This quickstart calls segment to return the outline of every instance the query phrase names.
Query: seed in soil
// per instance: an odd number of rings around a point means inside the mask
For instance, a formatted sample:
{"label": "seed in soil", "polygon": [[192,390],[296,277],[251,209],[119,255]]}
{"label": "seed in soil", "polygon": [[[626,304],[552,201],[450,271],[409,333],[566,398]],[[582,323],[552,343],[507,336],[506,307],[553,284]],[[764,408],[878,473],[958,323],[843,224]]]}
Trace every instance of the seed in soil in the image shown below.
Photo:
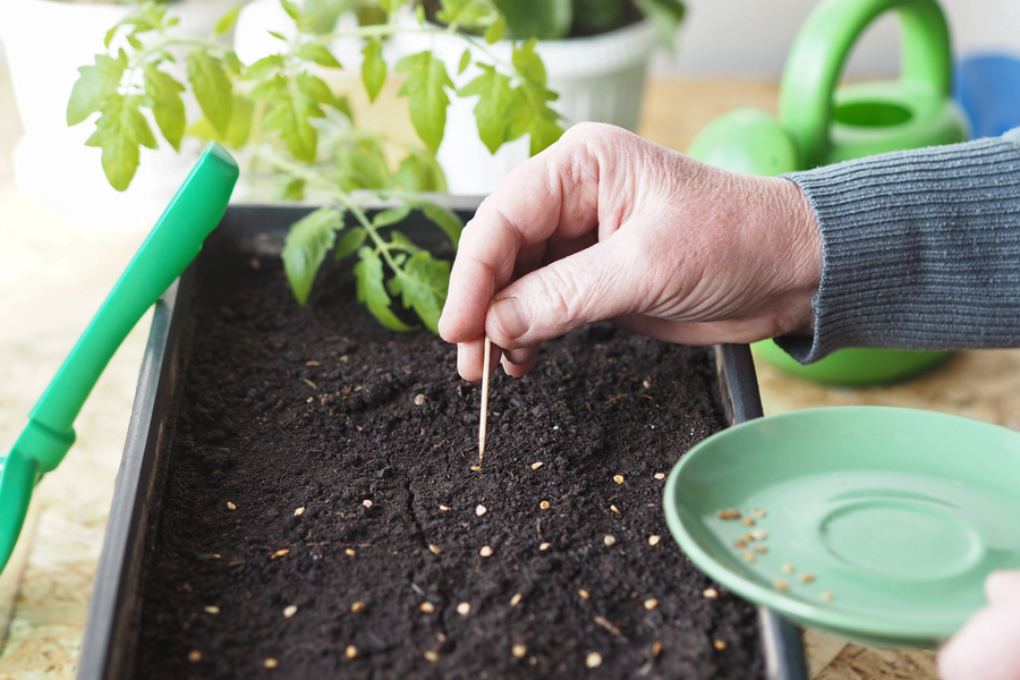
{"label": "seed in soil", "polygon": [[525,657],[527,653],[527,647],[522,644],[516,644],[512,646],[512,654],[514,657],[519,659]]}
{"label": "seed in soil", "polygon": [[539,549],[540,551],[544,551],[551,547],[551,544],[547,542],[544,542],[539,545]]}
{"label": "seed in soil", "polygon": [[713,641],[713,647],[717,650],[722,651],[727,648],[727,644],[724,640],[717,639]]}
{"label": "seed in soil", "polygon": [[764,530],[760,529],[756,529],[749,533],[751,533],[755,540],[760,541],[764,541],[768,537],[768,533]]}
{"label": "seed in soil", "polygon": [[348,645],[345,650],[345,656],[349,659],[353,659],[357,656],[358,652],[357,648],[353,645]]}
{"label": "seed in soil", "polygon": [[544,500],[540,502],[540,507],[542,510],[546,510],[550,508],[550,503],[546,500]]}
{"label": "seed in soil", "polygon": [[266,658],[263,662],[263,666],[268,669],[274,669],[278,667],[279,663],[277,659],[272,657]]}
{"label": "seed in soil", "polygon": [[490,557],[493,553],[493,549],[489,546],[483,546],[480,550],[479,554],[483,557]]}
{"label": "seed in soil", "polygon": [[661,642],[656,641],[652,645],[651,651],[653,657],[657,657],[661,654],[662,646]]}
{"label": "seed in soil", "polygon": [[613,477],[613,481],[618,484],[623,484],[624,480],[623,476],[618,474]]}
{"label": "seed in soil", "polygon": [[608,547],[612,547],[616,543],[616,539],[613,535],[609,535],[605,535],[603,540],[604,544]]}
{"label": "seed in soil", "polygon": [[788,574],[792,574],[796,572],[794,565],[787,563],[781,564],[781,569],[784,573]]}
{"label": "seed in soil", "polygon": [[805,573],[800,576],[800,580],[804,583],[809,583],[813,582],[815,578],[812,573]]}
{"label": "seed in soil", "polygon": [[355,550],[351,548],[347,548],[346,550],[345,548],[345,554],[349,556],[353,556],[357,555]]}
{"label": "seed in soil", "polygon": [[774,587],[779,590],[786,590],[790,587],[787,581],[783,579],[778,578],[773,581]]}
{"label": "seed in soil", "polygon": [[430,602],[423,602],[420,606],[420,610],[424,613],[430,614],[434,613],[435,609],[434,605]]}
{"label": "seed in soil", "polygon": [[305,507],[302,506],[295,509],[293,514],[295,517],[303,515],[305,511]]}
{"label": "seed in soil", "polygon": [[[474,465],[470,467],[470,470],[475,471],[481,471],[482,468],[480,466]],[[438,654],[437,657],[438,659]]]}
{"label": "seed in soil", "polygon": [[522,593],[517,593],[511,598],[510,603],[511,607],[517,606],[520,602],[522,598]]}
{"label": "seed in soil", "polygon": [[543,466],[545,464],[542,462],[536,462],[531,465],[532,470],[537,470]]}
{"label": "seed in soil", "polygon": [[370,509],[373,505],[372,501],[368,499],[365,499],[362,503],[362,504],[366,509]]}
{"label": "seed in soil", "polygon": [[717,590],[713,588],[708,588],[703,591],[703,596],[707,599],[718,599],[719,595]]}
{"label": "seed in soil", "polygon": [[615,504],[611,504],[610,506],[610,510],[616,514],[621,514],[620,511]]}
{"label": "seed in soil", "polygon": [[648,539],[648,544],[652,546],[656,545],[660,542],[661,538],[659,535],[651,535]]}
{"label": "seed in soil", "polygon": [[487,509],[484,505],[480,504],[476,507],[475,513],[476,512],[477,517],[480,517],[487,513]]}
{"label": "seed in soil", "polygon": [[590,595],[588,591],[584,589],[578,589],[578,594],[581,598],[586,600],[589,599]]}
{"label": "seed in soil", "polygon": [[825,590],[820,592],[819,596],[822,601],[827,602],[832,602],[835,598],[832,592]]}
{"label": "seed in soil", "polygon": [[586,660],[586,666],[591,669],[601,666],[603,660],[601,655],[597,652],[592,652],[587,655]]}
{"label": "seed in soil", "polygon": [[435,663],[439,661],[439,654],[434,651],[431,650],[424,652],[424,658],[429,661]]}
{"label": "seed in soil", "polygon": [[756,522],[753,518],[749,517],[745,517],[740,520],[743,525],[748,526],[753,526],[757,523]]}
{"label": "seed in soil", "polygon": [[272,560],[278,559],[287,555],[290,553],[290,549],[279,549],[272,554],[271,557]]}
{"label": "seed in soil", "polygon": [[198,650],[192,650],[188,655],[189,662],[194,663],[199,663],[202,659],[202,653]]}
{"label": "seed in soil", "polygon": [[659,472],[654,474],[654,478],[657,480],[661,480],[665,479],[665,474],[661,472]]}
{"label": "seed in soil", "polygon": [[290,605],[283,609],[283,616],[288,619],[292,617],[297,613],[298,609],[297,605]]}
{"label": "seed in soil", "polygon": [[654,598],[650,598],[645,600],[643,604],[645,609],[650,611],[656,609],[658,605],[658,600]]}
{"label": "seed in soil", "polygon": [[429,550],[433,553],[437,555],[440,554],[440,548],[434,544],[429,544]]}
{"label": "seed in soil", "polygon": [[457,605],[456,611],[461,615],[465,616],[471,613],[471,604],[468,602],[463,602]]}
{"label": "seed in soil", "polygon": [[220,608],[214,605],[204,606],[204,611],[209,614],[215,615],[220,613]]}
{"label": "seed in soil", "polygon": [[367,606],[365,602],[358,601],[351,604],[351,611],[355,613],[361,612],[361,611],[365,610]]}
{"label": "seed in soil", "polygon": [[423,406],[426,402],[426,398],[424,394],[420,394],[415,396],[414,401],[415,406]]}
{"label": "seed in soil", "polygon": [[447,506],[443,505],[439,505],[439,509],[444,512],[446,512],[450,511],[450,508]]}
{"label": "seed in soil", "polygon": [[233,511],[237,509],[237,508],[236,504],[231,501],[228,501],[226,505],[229,510]]}

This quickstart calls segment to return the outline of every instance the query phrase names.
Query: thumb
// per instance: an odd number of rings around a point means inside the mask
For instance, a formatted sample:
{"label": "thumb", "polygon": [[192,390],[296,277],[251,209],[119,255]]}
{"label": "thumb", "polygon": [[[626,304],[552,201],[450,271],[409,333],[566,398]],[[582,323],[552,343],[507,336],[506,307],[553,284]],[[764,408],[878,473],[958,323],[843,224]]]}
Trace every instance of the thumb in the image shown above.
{"label": "thumb", "polygon": [[585,324],[611,318],[637,310],[642,296],[640,259],[635,245],[616,231],[609,238],[583,250],[531,272],[497,293],[486,318],[486,332],[497,345],[507,349],[536,346],[542,342],[562,335]]}

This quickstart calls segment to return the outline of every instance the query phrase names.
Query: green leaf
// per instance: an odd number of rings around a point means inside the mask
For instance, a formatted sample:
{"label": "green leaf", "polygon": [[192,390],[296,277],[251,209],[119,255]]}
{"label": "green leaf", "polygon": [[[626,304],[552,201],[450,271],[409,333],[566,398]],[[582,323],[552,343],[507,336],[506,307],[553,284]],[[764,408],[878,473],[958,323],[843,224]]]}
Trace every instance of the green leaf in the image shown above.
{"label": "green leaf", "polygon": [[350,0],[305,0],[303,8],[304,16],[310,32],[317,35],[323,35],[332,32],[335,28],[339,17],[350,8]]}
{"label": "green leaf", "polygon": [[379,0],[379,3],[386,12],[390,14],[394,14],[406,4],[407,4],[407,0]]}
{"label": "green leaf", "polygon": [[288,39],[281,33],[276,31],[268,30],[267,33],[273,37],[277,39],[282,41],[287,42]]}
{"label": "green leaf", "polygon": [[366,43],[362,51],[364,57],[362,65],[362,79],[370,101],[374,103],[382,88],[387,78],[387,66],[382,56],[382,41],[378,38],[371,38]]}
{"label": "green leaf", "polygon": [[413,329],[393,314],[390,308],[391,300],[384,284],[384,276],[383,265],[380,254],[366,246],[358,250],[359,261],[354,268],[358,301],[367,305],[369,310],[384,326],[397,331],[408,331]]}
{"label": "green leaf", "polygon": [[525,40],[530,39],[549,40],[563,38],[568,34],[573,18],[573,5],[571,0],[494,0],[495,4],[506,19],[509,36],[515,40]]}
{"label": "green leaf", "polygon": [[234,51],[229,50],[224,53],[224,61],[229,71],[235,75],[240,76],[244,71],[244,65]]}
{"label": "green leaf", "polygon": [[415,16],[417,21],[419,25],[424,25],[426,20],[426,12],[425,8],[423,4],[417,4],[415,7]]}
{"label": "green leaf", "polygon": [[310,123],[310,118],[321,118],[326,116],[312,97],[299,90],[288,98],[276,100],[264,119],[263,127],[268,130],[277,130],[292,154],[300,160],[311,163],[315,160],[318,141],[317,131]]}
{"label": "green leaf", "polygon": [[302,13],[300,7],[289,0],[280,0],[283,8],[290,17],[290,18],[296,22],[300,22],[302,19]]}
{"label": "green leaf", "polygon": [[411,207],[403,205],[398,207],[382,211],[376,214],[372,221],[372,226],[378,229],[400,223],[408,217],[411,211]]}
{"label": "green leaf", "polygon": [[547,75],[545,67],[540,57],[535,51],[537,42],[534,38],[520,45],[514,45],[512,56],[512,62],[515,69],[520,76],[530,84],[544,88],[547,83]]}
{"label": "green leaf", "polygon": [[509,77],[498,72],[494,67],[484,64],[479,64],[482,74],[462,88],[458,93],[462,98],[479,94],[479,99],[474,108],[479,137],[491,153],[495,154],[501,145],[508,140],[510,122],[514,119],[512,113],[518,102],[511,87]]}
{"label": "green leaf", "polygon": [[448,262],[434,258],[428,251],[422,251],[409,258],[391,284],[390,289],[392,294],[401,296],[405,308],[412,308],[432,332],[438,335],[438,321],[444,306],[449,285],[450,266]]}
{"label": "green leaf", "polygon": [[291,201],[300,201],[304,199],[305,193],[305,180],[298,178],[294,178],[280,186],[278,190],[274,193],[274,200]]}
{"label": "green leaf", "polygon": [[391,179],[391,187],[402,189],[409,192],[435,192],[444,193],[448,189],[445,177],[441,168],[433,155],[423,149],[414,149],[400,163],[398,169]]}
{"label": "green leaf", "polygon": [[271,55],[258,60],[246,69],[243,78],[247,80],[252,80],[261,81],[279,70],[285,64],[285,58],[281,55]]}
{"label": "green leaf", "polygon": [[677,29],[685,16],[685,5],[679,0],[634,0],[635,5],[641,10],[643,14],[651,19],[656,26],[664,44],[672,51],[675,47]]}
{"label": "green leaf", "polygon": [[470,48],[466,48],[462,54],[459,61],[458,70],[458,75],[462,74],[467,68],[470,64],[471,58],[471,52]]}
{"label": "green leaf", "polygon": [[499,12],[491,0],[440,0],[441,9],[437,12],[436,17],[439,21],[453,26],[476,30],[483,29],[496,22],[499,17]]}
{"label": "green leaf", "polygon": [[417,207],[419,207],[429,220],[441,228],[447,235],[455,248],[459,245],[459,239],[464,226],[463,222],[456,214],[444,207],[431,201],[424,200],[417,202]]}
{"label": "green leaf", "polygon": [[214,35],[218,36],[226,33],[234,28],[239,12],[241,8],[240,4],[236,4],[220,18],[214,28]]}
{"label": "green leaf", "polygon": [[361,227],[354,227],[345,233],[337,246],[335,254],[336,259],[341,259],[357,251],[364,243],[367,238],[367,233],[365,229]]}
{"label": "green leaf", "polygon": [[494,44],[503,38],[506,33],[507,27],[507,23],[506,18],[501,14],[498,19],[489,26],[485,33],[484,38],[488,45]]}
{"label": "green leaf", "polygon": [[299,89],[318,103],[332,106],[337,108],[337,98],[327,84],[321,78],[305,73],[299,73],[296,78]]}
{"label": "green leaf", "polygon": [[323,207],[311,213],[292,225],[285,240],[282,258],[287,277],[296,299],[302,305],[306,303],[315,278],[327,254],[334,244],[337,229],[342,227],[342,214],[337,208]]}
{"label": "green leaf", "polygon": [[74,84],[67,107],[66,118],[68,126],[74,126],[84,121],[93,113],[101,110],[106,99],[116,94],[122,77],[128,63],[128,57],[121,49],[116,59],[103,54],[95,54],[95,64],[78,67],[80,75]]}
{"label": "green leaf", "polygon": [[536,116],[530,130],[530,154],[534,156],[558,140],[564,131],[556,122],[555,119],[551,119],[544,116]]}
{"label": "green leaf", "polygon": [[254,104],[249,100],[240,96],[236,96],[233,105],[233,113],[226,133],[219,132],[206,118],[202,118],[188,129],[187,134],[204,139],[215,141],[230,148],[239,149],[246,145],[251,135],[251,128],[254,112]]}
{"label": "green leaf", "polygon": [[316,42],[311,42],[301,45],[296,54],[301,59],[312,62],[324,67],[341,69],[342,65],[323,44]]}
{"label": "green leaf", "polygon": [[186,116],[184,103],[179,93],[186,91],[184,86],[170,75],[159,70],[153,62],[144,66],[145,93],[152,99],[152,111],[157,124],[163,135],[175,150],[179,151],[180,143],[186,129]]}
{"label": "green leaf", "polygon": [[391,240],[388,247],[392,250],[400,250],[413,255],[423,252],[423,249],[419,247],[404,234],[396,230],[392,230],[390,233]]}
{"label": "green leaf", "polygon": [[273,100],[287,97],[288,86],[289,84],[287,79],[281,75],[277,74],[262,81],[247,93],[246,97],[252,101],[267,100]]}
{"label": "green leaf", "polygon": [[156,141],[146,119],[139,109],[144,100],[142,96],[135,95],[126,97],[116,94],[107,98],[101,111],[101,115],[96,124],[96,130],[86,142],[87,146],[102,147],[102,167],[109,182],[117,191],[124,191],[129,185],[137,169],[139,162],[139,146],[143,145],[150,148],[156,148]]}
{"label": "green leaf", "polygon": [[409,113],[417,134],[431,151],[435,153],[442,141],[446,120],[446,111],[449,101],[444,88],[453,88],[453,84],[448,75],[442,61],[433,57],[430,50],[400,59],[395,70],[408,74],[398,94],[409,98]]}
{"label": "green leaf", "polygon": [[233,99],[232,84],[221,60],[204,51],[194,50],[188,54],[186,59],[188,76],[197,100],[206,118],[221,132],[226,132],[230,121]]}
{"label": "green leaf", "polygon": [[343,191],[352,191],[358,189],[384,189],[390,186],[390,173],[385,153],[380,139],[375,137],[363,137],[355,140],[347,140],[337,148],[334,158],[339,177],[338,182]]}

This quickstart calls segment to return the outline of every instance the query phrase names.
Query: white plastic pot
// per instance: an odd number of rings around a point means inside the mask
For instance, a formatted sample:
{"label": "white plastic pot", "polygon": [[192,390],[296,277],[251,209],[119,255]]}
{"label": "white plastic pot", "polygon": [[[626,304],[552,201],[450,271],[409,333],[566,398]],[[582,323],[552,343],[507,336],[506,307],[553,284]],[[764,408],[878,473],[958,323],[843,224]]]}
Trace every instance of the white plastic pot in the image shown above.
{"label": "white plastic pot", "polygon": [[[0,0],[0,31],[12,79],[15,99],[26,133],[14,151],[15,176],[19,189],[27,196],[76,224],[104,228],[134,228],[148,226],[146,222],[169,201],[197,156],[198,142],[191,139],[179,155],[162,139],[154,122],[149,120],[162,148],[155,150],[141,148],[141,165],[127,192],[118,192],[109,185],[101,169],[101,149],[84,146],[94,129],[93,118],[70,129],[66,122],[66,107],[73,85],[79,75],[77,67],[93,63],[94,55],[103,50],[103,38],[108,29],[133,10],[134,5],[81,4],[47,0]],[[239,0],[177,0],[167,10],[181,21],[173,30],[175,35],[210,36],[217,20]]]}

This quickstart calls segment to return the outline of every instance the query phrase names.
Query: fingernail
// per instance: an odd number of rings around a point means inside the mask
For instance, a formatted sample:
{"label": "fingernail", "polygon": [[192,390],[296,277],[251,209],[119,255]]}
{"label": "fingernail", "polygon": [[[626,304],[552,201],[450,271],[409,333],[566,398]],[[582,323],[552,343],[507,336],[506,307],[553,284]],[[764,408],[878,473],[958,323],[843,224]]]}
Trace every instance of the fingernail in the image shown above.
{"label": "fingernail", "polygon": [[510,297],[501,299],[494,302],[491,307],[491,312],[501,331],[511,339],[517,339],[526,333],[528,329],[528,324],[523,312],[522,306],[517,298]]}

